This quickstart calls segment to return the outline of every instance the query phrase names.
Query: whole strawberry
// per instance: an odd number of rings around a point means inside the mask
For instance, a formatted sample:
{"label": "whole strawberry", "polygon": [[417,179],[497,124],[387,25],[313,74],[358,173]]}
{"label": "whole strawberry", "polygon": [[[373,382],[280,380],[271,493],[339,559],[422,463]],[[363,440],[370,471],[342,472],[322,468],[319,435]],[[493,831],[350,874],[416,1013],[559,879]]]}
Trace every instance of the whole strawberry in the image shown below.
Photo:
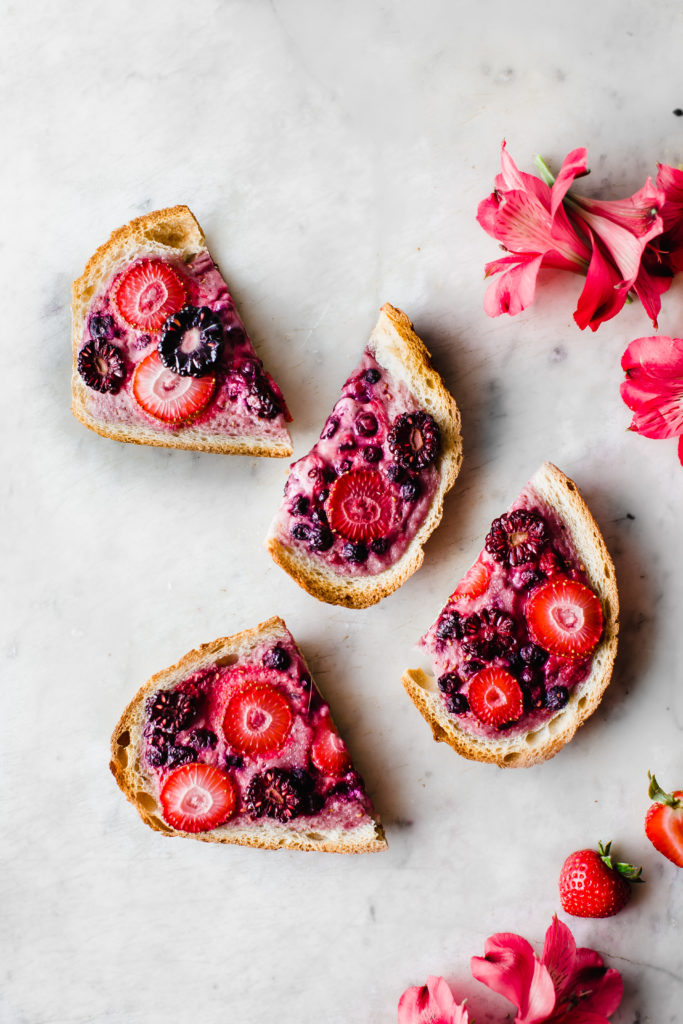
{"label": "whole strawberry", "polygon": [[560,874],[559,887],[561,901],[564,911],[576,917],[604,918],[615,915],[627,904],[631,895],[631,882],[642,882],[641,869],[636,869],[631,865],[619,862],[613,863],[610,853],[611,843],[598,843],[598,851],[586,849],[571,854],[564,863]]}
{"label": "whole strawberry", "polygon": [[648,794],[651,800],[655,801],[648,809],[645,820],[645,831],[647,836],[658,851],[679,867],[683,867],[683,789],[670,793],[665,793],[659,786],[654,775],[648,772],[650,780]]}

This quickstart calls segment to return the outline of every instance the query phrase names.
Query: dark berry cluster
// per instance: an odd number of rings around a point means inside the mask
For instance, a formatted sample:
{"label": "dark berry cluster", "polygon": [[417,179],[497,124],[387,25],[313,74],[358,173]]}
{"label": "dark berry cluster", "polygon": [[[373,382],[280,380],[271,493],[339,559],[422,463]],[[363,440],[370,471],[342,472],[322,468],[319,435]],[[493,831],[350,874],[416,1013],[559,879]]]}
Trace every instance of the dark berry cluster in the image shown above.
{"label": "dark berry cluster", "polygon": [[98,337],[86,343],[79,353],[77,361],[78,372],[86,385],[92,389],[102,393],[117,393],[125,379],[126,373],[125,362],[121,351],[109,341]]}
{"label": "dark berry cluster", "polygon": [[439,455],[440,445],[440,431],[437,423],[428,413],[420,412],[399,415],[394,422],[388,436],[388,444],[395,461],[404,469],[422,469],[432,464]]}
{"label": "dark berry cluster", "polygon": [[304,802],[300,781],[290,772],[277,768],[270,768],[253,776],[246,793],[246,806],[249,813],[253,818],[270,817],[282,822],[290,821],[301,813]]}
{"label": "dark berry cluster", "polygon": [[264,653],[263,660],[263,665],[267,668],[279,671],[286,671],[289,667],[291,663],[291,658],[288,652],[280,645],[276,645]]}
{"label": "dark berry cluster", "polygon": [[518,510],[505,514],[493,521],[485,542],[485,549],[497,562],[514,567],[525,563],[534,562],[548,539],[546,524],[538,513],[522,510]]}
{"label": "dark berry cluster", "polygon": [[220,318],[209,307],[197,307],[188,305],[169,317],[162,327],[157,350],[161,361],[166,367],[181,376],[199,377],[208,374],[219,360],[223,342],[223,330]]}
{"label": "dark berry cluster", "polygon": [[492,608],[484,608],[478,613],[474,613],[466,618],[462,627],[463,634],[462,643],[463,650],[471,657],[485,661],[489,661],[503,654],[513,646],[516,630],[514,618],[505,612]]}
{"label": "dark berry cluster", "polygon": [[182,691],[159,690],[147,701],[147,712],[149,721],[154,724],[155,729],[168,733],[176,733],[189,727],[197,717],[199,712],[199,702],[197,697]]}

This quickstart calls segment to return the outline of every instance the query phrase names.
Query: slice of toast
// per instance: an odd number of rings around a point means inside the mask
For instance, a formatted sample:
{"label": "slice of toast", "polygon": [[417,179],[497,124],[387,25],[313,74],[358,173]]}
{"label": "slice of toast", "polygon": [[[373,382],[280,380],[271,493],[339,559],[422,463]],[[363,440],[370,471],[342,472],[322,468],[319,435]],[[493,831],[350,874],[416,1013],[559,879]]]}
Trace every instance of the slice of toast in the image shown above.
{"label": "slice of toast", "polygon": [[[201,228],[186,205],[145,214],[112,233],[111,238],[94,253],[73,288],[73,337],[72,412],[83,424],[103,436],[132,443],[233,454],[286,457],[293,453],[286,421],[290,418],[279,388],[259,360],[221,274],[209,254]],[[192,364],[192,349],[198,352]]]}
{"label": "slice of toast", "polygon": [[360,362],[343,387],[342,394],[312,451],[291,466],[282,505],[272,524],[265,543],[274,560],[303,588],[322,601],[352,608],[366,608],[396,590],[422,565],[424,544],[442,518],[444,497],[459,473],[462,457],[459,409],[431,364],[430,355],[405,313],[385,303]]}
{"label": "slice of toast", "polygon": [[[547,760],[559,752],[598,705],[609,682],[617,649],[619,601],[614,567],[599,529],[574,483],[550,462],[542,465],[504,516],[495,520],[479,558],[458,585],[440,615],[419,644],[432,660],[433,674],[418,669],[406,671],[402,679],[406,692],[433,730],[434,740],[446,742],[464,757],[505,767],[525,767]],[[515,723],[503,723],[498,729],[480,721],[469,706],[472,686],[477,673],[494,666],[514,677],[522,693],[522,713]],[[586,611],[576,614],[568,598],[567,610],[559,609],[562,629],[576,630],[584,645],[572,644],[571,631],[557,639],[538,630],[535,609],[549,596],[571,592],[586,600]],[[515,510],[540,515],[547,527],[545,541],[542,530],[527,548],[518,547],[529,539],[524,530],[532,523],[510,518]],[[515,565],[500,563],[491,554],[514,561]],[[482,689],[481,676],[475,696],[479,699]],[[589,630],[597,622],[591,639]]]}
{"label": "slice of toast", "polygon": [[[282,619],[274,617],[253,629],[203,645],[146,682],[126,708],[112,735],[110,766],[118,784],[148,826],[171,836],[184,836],[208,842],[235,844],[265,848],[346,853],[378,852],[386,849],[385,837],[364,786],[333,723],[328,706],[313,683],[304,660]],[[208,774],[212,783],[229,794],[231,807],[223,819],[205,828],[203,820],[184,820],[169,802],[171,795],[189,774],[196,780],[197,772]],[[207,798],[201,790],[194,803]]]}

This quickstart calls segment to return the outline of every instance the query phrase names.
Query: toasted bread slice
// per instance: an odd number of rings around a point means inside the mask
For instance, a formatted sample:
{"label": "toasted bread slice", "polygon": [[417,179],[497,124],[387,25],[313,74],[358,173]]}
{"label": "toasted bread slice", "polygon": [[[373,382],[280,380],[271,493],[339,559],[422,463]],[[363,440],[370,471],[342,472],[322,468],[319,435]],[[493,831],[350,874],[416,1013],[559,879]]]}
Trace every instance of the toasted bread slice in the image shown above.
{"label": "toasted bread slice", "polygon": [[[292,465],[282,507],[273,522],[265,543],[274,560],[304,589],[322,601],[357,609],[368,607],[399,588],[421,565],[424,557],[423,546],[442,518],[444,497],[455,481],[463,459],[459,408],[431,364],[430,355],[406,314],[385,303],[360,363],[345,384],[339,401],[311,453]],[[354,562],[346,558],[347,544],[354,537],[336,528],[330,504],[335,502],[329,482],[357,472],[378,473],[385,489],[380,499],[394,503],[396,513],[387,538],[362,541],[361,559]],[[391,482],[387,473],[393,458],[389,443],[390,431],[400,417],[418,412],[437,424],[440,441],[437,459],[420,471],[405,470],[404,481]],[[322,517],[323,526],[329,517],[332,534],[323,534],[322,550],[316,550],[316,543],[294,537],[290,503],[303,496],[312,515]],[[354,434],[354,418],[370,415],[369,435]],[[381,451],[380,457],[365,461],[368,446]],[[388,549],[376,555],[373,544],[387,539]],[[417,487],[418,496],[404,499],[404,488]],[[308,524],[319,538],[320,519]],[[330,429],[340,450],[330,449]],[[378,381],[364,385],[369,372]]]}
{"label": "toasted bread slice", "polygon": [[[149,827],[170,836],[184,836],[207,842],[235,844],[265,848],[346,853],[378,852],[387,848],[384,833],[357,773],[331,719],[329,709],[311,679],[302,656],[282,619],[275,617],[252,629],[212,642],[188,653],[176,664],[154,675],[139,691],[126,708],[112,735],[110,766],[118,784]],[[163,788],[174,773],[195,763],[214,766],[236,795],[235,811],[227,820],[203,831],[184,831],[167,821],[163,804]],[[277,800],[260,818],[254,812],[253,788],[269,769],[285,781],[285,793],[294,803],[292,816],[279,819],[270,812],[278,809]],[[274,696],[275,705],[246,712],[252,730],[245,739],[237,709],[245,692]],[[176,721],[160,720],[154,702],[166,708],[175,701],[185,701],[182,719],[175,710]],[[257,731],[282,712],[286,725],[276,740]],[[260,741],[280,744],[276,750],[265,749]],[[225,727],[228,705],[233,711]]]}
{"label": "toasted bread slice", "polygon": [[[539,508],[555,521],[564,538],[559,541],[566,552],[573,551],[577,566],[574,575],[582,577],[599,600],[602,608],[602,634],[590,657],[590,670],[574,686],[567,688],[568,702],[559,710],[546,709],[520,718],[520,727],[498,731],[472,729],[469,715],[451,714],[433,676],[420,669],[406,671],[402,680],[408,695],[431,727],[435,740],[445,742],[464,757],[505,767],[526,767],[550,759],[573,737],[577,729],[596,709],[610,680],[617,649],[619,605],[615,570],[600,531],[573,481],[552,464],[544,463],[523,491],[532,507]],[[443,615],[459,609],[457,589],[444,610],[421,644],[434,658],[441,645],[435,634]],[[455,653],[461,645],[453,643],[453,654],[447,654],[448,670],[457,673],[463,668],[462,653]],[[478,607],[485,607],[489,602],[485,591],[477,597]],[[556,659],[552,669],[561,674],[563,662]],[[488,557],[483,550],[473,569]],[[508,661],[508,670],[514,673],[514,661]],[[497,662],[505,664],[507,651]],[[510,509],[520,508],[519,498]],[[463,617],[471,610],[464,606]],[[461,691],[467,693],[466,680]],[[525,717],[530,724],[524,729]]]}
{"label": "toasted bread slice", "polygon": [[[73,334],[72,412],[83,424],[101,435],[121,441],[156,446],[258,456],[289,457],[293,451],[286,423],[289,415],[277,385],[261,365],[227,288],[208,251],[201,228],[186,205],[147,213],[112,233],[110,239],[95,252],[73,286]],[[171,412],[158,403],[140,406],[135,378],[140,363],[155,352],[166,324],[149,328],[131,323],[122,315],[116,295],[127,270],[146,261],[169,266],[178,281],[183,307],[211,310],[215,330],[222,334],[218,359],[201,378],[215,383],[208,399],[186,405],[187,415],[179,402]],[[114,348],[121,379],[110,392],[88,383],[79,370],[79,354],[96,340],[91,318],[111,318],[102,338]],[[167,368],[163,384],[168,392],[169,381],[187,389],[198,374],[179,376]],[[238,367],[248,367],[252,377],[245,380]]]}

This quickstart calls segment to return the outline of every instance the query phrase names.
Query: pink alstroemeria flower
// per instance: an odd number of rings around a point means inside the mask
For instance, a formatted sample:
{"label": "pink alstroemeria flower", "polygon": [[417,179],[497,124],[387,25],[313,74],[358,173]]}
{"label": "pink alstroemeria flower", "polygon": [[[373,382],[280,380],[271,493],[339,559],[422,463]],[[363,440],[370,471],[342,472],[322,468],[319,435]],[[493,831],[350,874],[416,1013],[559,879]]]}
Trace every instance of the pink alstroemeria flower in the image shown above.
{"label": "pink alstroemeria flower", "polygon": [[408,988],[402,995],[398,1005],[398,1024],[468,1024],[468,1013],[463,1005],[456,1003],[453,995],[447,983],[442,977],[430,976],[425,986]]}
{"label": "pink alstroemeria flower", "polygon": [[491,316],[522,311],[534,298],[537,274],[542,267],[555,267],[586,275],[586,281],[573,317],[580,328],[590,327],[593,331],[620,311],[631,291],[639,297],[655,326],[662,292],[669,286],[666,277],[653,274],[643,263],[643,255],[649,243],[663,231],[664,225],[660,212],[666,201],[665,191],[653,185],[650,177],[638,192],[624,200],[600,201],[579,196],[569,191],[576,178],[588,174],[585,148],[574,149],[566,158],[555,178],[541,159],[536,159],[544,180],[519,172],[502,143],[502,173],[495,178],[495,192],[478,206],[477,221],[511,254],[486,265],[486,276],[502,275],[489,289],[485,299],[485,311]]}
{"label": "pink alstroemeria flower", "polygon": [[569,928],[555,917],[546,934],[542,957],[538,959],[529,943],[518,934],[502,933],[493,936],[485,943],[485,957],[472,957],[471,966],[474,977],[513,1003],[518,1011],[514,1024],[607,1024],[609,1016],[615,1011],[621,1000],[623,987],[619,971],[605,968],[600,954],[586,948],[577,948]]}
{"label": "pink alstroemeria flower", "polygon": [[621,395],[625,403],[634,413],[630,429],[649,438],[664,438],[679,437],[678,450],[679,461],[683,464],[683,339],[659,336],[634,339],[624,353],[621,363],[627,379],[621,384]]}

